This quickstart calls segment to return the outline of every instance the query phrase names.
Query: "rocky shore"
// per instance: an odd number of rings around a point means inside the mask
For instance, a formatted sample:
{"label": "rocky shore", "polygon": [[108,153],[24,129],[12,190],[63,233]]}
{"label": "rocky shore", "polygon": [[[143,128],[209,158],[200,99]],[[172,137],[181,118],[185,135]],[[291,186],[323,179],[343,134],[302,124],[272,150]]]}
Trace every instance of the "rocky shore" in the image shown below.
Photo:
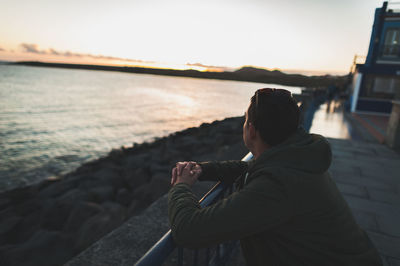
{"label": "rocky shore", "polygon": [[150,143],[135,144],[131,147],[111,151],[108,156],[85,164],[57,180],[47,180],[34,185],[5,192],[0,195],[0,265],[62,265],[102,237],[125,222],[128,218],[140,214],[149,205],[167,192],[170,187],[170,170],[177,161],[193,160],[198,161],[240,159],[248,152],[242,143],[242,129],[243,117],[237,117],[200,125],[200,127],[187,129],[156,140]]}

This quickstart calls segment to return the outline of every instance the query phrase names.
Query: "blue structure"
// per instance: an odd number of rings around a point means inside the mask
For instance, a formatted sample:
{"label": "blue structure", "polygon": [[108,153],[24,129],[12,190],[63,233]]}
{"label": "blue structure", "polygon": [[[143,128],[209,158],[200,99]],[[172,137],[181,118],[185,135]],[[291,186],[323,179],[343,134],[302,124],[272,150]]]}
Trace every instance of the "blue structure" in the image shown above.
{"label": "blue structure", "polygon": [[392,107],[392,101],[396,99],[400,99],[400,10],[390,9],[388,2],[384,2],[382,7],[375,10],[375,16],[371,36],[368,54],[364,64],[357,64],[353,79],[352,87],[353,91],[351,105],[351,112],[360,112],[390,114]]}

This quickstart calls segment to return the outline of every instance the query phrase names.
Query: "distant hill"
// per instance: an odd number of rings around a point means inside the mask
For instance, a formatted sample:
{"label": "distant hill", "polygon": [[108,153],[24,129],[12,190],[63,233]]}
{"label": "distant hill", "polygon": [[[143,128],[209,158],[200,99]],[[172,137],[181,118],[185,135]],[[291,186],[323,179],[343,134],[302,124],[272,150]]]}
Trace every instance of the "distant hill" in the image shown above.
{"label": "distant hill", "polygon": [[195,70],[186,70],[164,69],[137,67],[115,66],[93,65],[75,64],[51,63],[27,61],[11,63],[10,64],[16,65],[21,65],[41,67],[52,67],[72,69],[82,69],[93,70],[114,71],[143,74],[149,74],[175,76],[213,79],[228,80],[243,81],[265,83],[270,83],[290,86],[309,87],[326,87],[333,83],[339,84],[344,84],[347,76],[332,76],[328,75],[320,76],[308,76],[297,74],[286,74],[278,70],[269,70],[251,67],[247,66],[232,72],[203,72]]}
{"label": "distant hill", "polygon": [[264,69],[256,68],[248,66],[244,66],[246,67],[243,67],[238,70],[234,71],[234,73],[235,73],[242,76],[250,76],[257,77],[268,76],[272,76],[287,75],[278,70],[272,70],[272,71]]}

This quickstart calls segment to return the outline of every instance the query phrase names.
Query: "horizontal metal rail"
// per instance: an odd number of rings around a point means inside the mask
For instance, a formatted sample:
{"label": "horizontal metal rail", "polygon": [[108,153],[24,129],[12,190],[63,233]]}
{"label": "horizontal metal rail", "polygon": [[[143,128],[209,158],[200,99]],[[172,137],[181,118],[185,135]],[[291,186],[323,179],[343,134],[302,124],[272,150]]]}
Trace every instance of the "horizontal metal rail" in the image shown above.
{"label": "horizontal metal rail", "polygon": [[[171,230],[169,230],[160,240],[152,246],[134,266],[158,266],[162,264],[174,250],[177,247],[172,238]],[[199,203],[202,208],[209,206],[219,199],[224,192],[229,186],[224,184],[218,181],[215,186],[203,196]],[[242,158],[242,161],[250,161],[253,157],[252,153],[248,153],[245,157]]]}

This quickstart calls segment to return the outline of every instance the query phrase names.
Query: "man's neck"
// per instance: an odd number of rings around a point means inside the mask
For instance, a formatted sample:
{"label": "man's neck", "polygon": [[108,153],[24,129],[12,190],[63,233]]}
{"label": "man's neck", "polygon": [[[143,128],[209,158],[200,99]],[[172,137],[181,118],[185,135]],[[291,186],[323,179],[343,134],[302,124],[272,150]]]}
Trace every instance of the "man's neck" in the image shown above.
{"label": "man's neck", "polygon": [[256,144],[251,151],[255,159],[256,159],[263,153],[270,148],[270,146],[266,144],[262,141],[261,141],[257,143]]}

